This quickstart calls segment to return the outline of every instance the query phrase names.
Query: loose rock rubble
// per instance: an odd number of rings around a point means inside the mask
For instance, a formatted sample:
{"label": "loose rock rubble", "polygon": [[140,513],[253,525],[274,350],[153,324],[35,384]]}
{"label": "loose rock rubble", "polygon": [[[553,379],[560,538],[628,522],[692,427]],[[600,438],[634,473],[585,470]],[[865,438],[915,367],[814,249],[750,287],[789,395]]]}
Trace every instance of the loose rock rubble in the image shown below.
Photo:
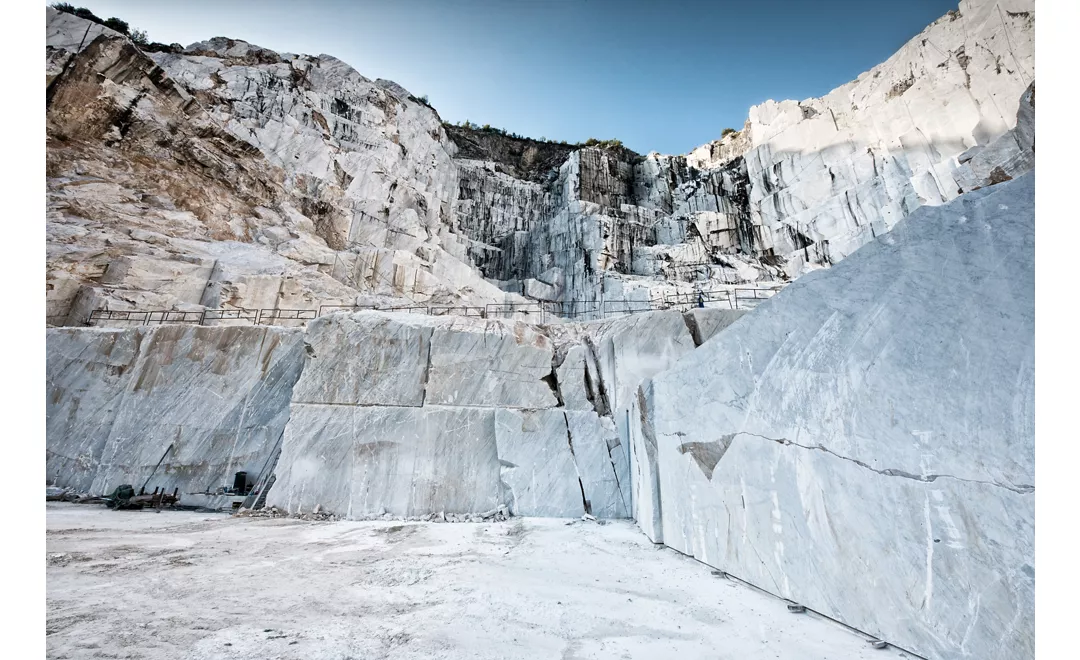
{"label": "loose rock rubble", "polygon": [[[479,513],[450,513],[442,512],[419,516],[400,517],[387,513],[377,515],[353,516],[349,520],[366,521],[395,521],[414,522],[459,523],[500,522],[509,520],[512,516],[506,506]],[[332,513],[320,511],[290,513],[275,506],[253,510],[242,509],[233,515],[237,517],[266,518],[286,518],[313,521],[337,521],[345,518]],[[596,520],[590,515],[589,519]]]}

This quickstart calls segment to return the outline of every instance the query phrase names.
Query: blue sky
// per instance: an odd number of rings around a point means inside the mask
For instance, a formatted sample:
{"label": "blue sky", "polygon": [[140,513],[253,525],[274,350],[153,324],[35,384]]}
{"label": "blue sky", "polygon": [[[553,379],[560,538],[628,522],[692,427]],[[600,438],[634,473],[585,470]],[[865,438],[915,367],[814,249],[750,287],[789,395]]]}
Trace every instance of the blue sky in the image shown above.
{"label": "blue sky", "polygon": [[104,19],[114,15],[147,32],[152,40],[186,44],[216,36],[229,36],[283,52],[335,55],[368,77],[393,79],[418,96],[426,93],[444,120],[486,123],[528,136],[575,141],[616,138],[637,152],[682,153],[718,137],[724,127],[742,128],[750,106],[768,99],[803,99],[824,94],[880,62],[933,21],[958,5],[956,0],[372,0],[290,2],[283,0],[233,1],[227,0],[89,0],[72,4],[86,6]]}

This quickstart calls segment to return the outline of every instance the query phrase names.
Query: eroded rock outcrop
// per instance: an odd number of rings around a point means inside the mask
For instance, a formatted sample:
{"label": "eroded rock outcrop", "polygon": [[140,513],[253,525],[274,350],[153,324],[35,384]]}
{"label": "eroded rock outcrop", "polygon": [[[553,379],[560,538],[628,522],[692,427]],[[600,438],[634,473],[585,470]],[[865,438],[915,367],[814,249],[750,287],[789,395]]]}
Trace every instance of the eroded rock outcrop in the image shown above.
{"label": "eroded rock outcrop", "polygon": [[[487,277],[513,283],[508,289],[539,299],[565,301],[574,312],[626,301],[637,303],[705,288],[721,289],[730,284],[788,280],[809,270],[837,262],[922,205],[939,205],[976,186],[999,182],[1031,168],[1033,150],[1025,148],[1027,114],[1017,127],[1016,102],[1034,79],[1034,9],[1032,0],[970,0],[929,26],[885,62],[821,98],[767,103],[751,108],[745,127],[684,156],[639,155],[623,150],[587,148],[572,152],[557,173],[520,180],[506,174],[516,171],[521,157],[505,148],[468,149],[471,158],[488,158],[485,168],[473,167],[455,207],[464,228],[481,228],[469,253]],[[505,217],[487,208],[513,209]],[[516,141],[487,135],[487,142]],[[1021,113],[1034,109],[1025,99]]]}
{"label": "eroded rock outcrop", "polygon": [[924,207],[832,269],[805,276],[639,389],[635,451],[635,517],[651,538],[777,594],[928,657],[1031,658],[1034,653],[1034,172],[969,194],[938,207]]}
{"label": "eroded rock outcrop", "polygon": [[47,297],[51,324],[82,324],[92,309],[199,310],[208,308],[311,309],[330,304],[482,304],[523,301],[486,282],[468,260],[465,244],[451,230],[449,210],[457,190],[457,168],[437,114],[391,82],[366,79],[335,58],[284,55],[228,38],[194,44],[183,52],[143,52],[115,31],[95,29],[82,40],[87,21],[47,9],[48,131]]}

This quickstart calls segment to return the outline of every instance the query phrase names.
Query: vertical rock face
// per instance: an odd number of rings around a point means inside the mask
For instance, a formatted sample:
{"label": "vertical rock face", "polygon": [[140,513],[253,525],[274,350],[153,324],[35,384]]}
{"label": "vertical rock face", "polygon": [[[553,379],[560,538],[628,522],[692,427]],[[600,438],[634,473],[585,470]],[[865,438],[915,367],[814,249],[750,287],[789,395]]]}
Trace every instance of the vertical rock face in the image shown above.
{"label": "vertical rock face", "polygon": [[323,304],[481,304],[507,302],[507,294],[484,280],[468,260],[468,242],[455,232],[451,206],[458,193],[458,169],[436,112],[392,82],[367,79],[335,58],[280,54],[243,42],[220,38],[167,52],[143,52],[114,31],[93,29],[82,42],[87,21],[47,9],[47,120],[49,132],[48,294],[51,323],[81,323],[93,309],[316,308]]}
{"label": "vertical rock face", "polygon": [[318,320],[309,328],[310,356],[296,390],[276,482],[267,502],[294,511],[325,510],[352,517],[390,514],[408,516],[436,513],[480,513],[505,505],[516,515],[578,516],[590,510],[610,518],[628,516],[628,494],[619,481],[607,448],[618,445],[613,426],[590,411],[591,420],[563,408],[555,366],[556,344],[539,328],[521,323],[463,318],[361,313],[335,315]]}
{"label": "vertical rock face", "polygon": [[[639,382],[665,369],[696,345],[678,312],[643,314],[611,321],[543,326],[507,321],[368,312],[323,316],[306,329],[167,325],[120,330],[86,328],[51,330],[47,336],[47,471],[54,483],[99,495],[122,483],[141,484],[165,454],[150,487],[180,488],[185,504],[215,504],[214,492],[243,470],[255,481],[280,447],[269,503],[298,513],[319,509],[349,517],[486,512],[504,505],[516,515],[624,518],[632,515],[629,411]],[[699,310],[703,327],[727,311]]]}
{"label": "vertical rock face", "polygon": [[[515,515],[628,517],[632,514],[630,432],[626,422],[637,386],[696,346],[680,313],[661,312],[608,322],[539,326],[501,321],[375,313],[339,314],[319,319],[308,328],[307,364],[295,388],[275,485],[266,501],[294,512],[319,509],[350,517],[484,512],[504,505]],[[701,310],[703,319],[720,310]]]}
{"label": "vertical rock face", "polygon": [[232,474],[241,470],[257,476],[272,452],[289,419],[288,402],[303,364],[303,332],[280,328],[222,328],[161,326],[128,330],[60,329],[47,331],[47,476],[58,484],[101,495],[126,482],[138,487],[149,477],[158,461],[164,458],[148,487],[180,488],[183,501],[196,504],[206,499],[191,495],[232,483]]}
{"label": "vertical rock face", "polygon": [[651,154],[644,158],[623,149],[584,148],[572,153],[546,185],[520,181],[470,164],[456,207],[461,229],[476,241],[469,252],[487,278],[518,283],[515,290],[529,297],[561,302],[568,316],[601,317],[605,303],[646,302],[667,293],[687,293],[697,287],[770,279],[780,272],[758,260],[762,240],[761,229],[751,225],[746,167],[741,157],[708,172],[689,167],[685,158]]}
{"label": "vertical rock face", "polygon": [[1015,126],[1017,100],[1035,77],[1033,0],[964,0],[956,9],[932,24],[883,63],[820,98],[803,101],[768,102],[750,109],[749,130],[752,145],[745,155],[750,181],[750,206],[753,223],[765,228],[765,245],[790,261],[789,272],[798,273],[801,264],[832,264],[887,230],[918,206],[942,204],[962,192],[957,176],[957,156],[977,145],[985,145]]}
{"label": "vertical rock face", "polygon": [[957,173],[957,181],[966,192],[1009,180],[1034,168],[1035,159],[1035,84],[1034,80],[1021,98],[1015,127],[988,145],[975,147],[958,157],[961,167]]}
{"label": "vertical rock face", "polygon": [[645,487],[635,487],[637,518],[652,538],[783,596],[928,657],[1033,658],[1034,528],[1034,172],[1015,180],[971,193],[937,208],[927,206],[832,269],[804,277],[640,389],[636,471]]}
{"label": "vertical rock face", "polygon": [[563,516],[585,511],[585,492],[574,451],[568,437],[568,425],[565,411],[552,409],[536,410],[520,410],[498,409],[495,415],[495,433],[500,474],[509,510],[522,516]]}
{"label": "vertical rock face", "polygon": [[[837,262],[922,205],[942,204],[978,184],[989,185],[993,168],[1005,166],[995,183],[1031,168],[1021,136],[1017,148],[986,146],[1016,125],[1017,100],[1034,79],[1034,3],[1030,0],[966,0],[902,47],[892,58],[821,98],[767,103],[751,108],[745,127],[684,156],[639,155],[623,150],[588,148],[573,152],[556,176],[547,177],[547,197],[523,206],[519,200],[536,193],[543,176],[520,182],[521,192],[505,196],[516,210],[491,229],[483,222],[463,223],[486,227],[482,234],[470,236],[487,247],[472,256],[488,278],[540,282],[547,298],[596,302],[646,299],[698,287],[718,288],[726,283],[791,278],[813,268]],[[490,169],[513,173],[520,159],[503,155],[508,148],[474,149],[475,136],[458,127],[452,137],[474,154],[494,159]],[[465,219],[485,207],[467,200],[492,199],[463,190],[456,207]],[[971,160],[979,147],[987,147],[980,159]]]}
{"label": "vertical rock face", "polygon": [[965,0],[882,64],[819,99],[765,103],[751,109],[745,127],[684,156],[639,155],[618,146],[587,147],[525,139],[488,130],[443,125],[432,107],[391,81],[367,78],[333,57],[284,54],[226,37],[145,54],[117,33],[51,8],[47,9],[48,241],[47,299],[50,324],[80,323],[95,309],[317,308],[323,305],[479,305],[528,299],[557,302],[559,311],[580,321],[678,294],[787,279],[843,258],[921,205],[942,203],[967,190],[1017,177],[1032,164],[1023,131],[1005,142],[993,142],[1017,125],[1016,101],[1034,79],[1034,1]]}

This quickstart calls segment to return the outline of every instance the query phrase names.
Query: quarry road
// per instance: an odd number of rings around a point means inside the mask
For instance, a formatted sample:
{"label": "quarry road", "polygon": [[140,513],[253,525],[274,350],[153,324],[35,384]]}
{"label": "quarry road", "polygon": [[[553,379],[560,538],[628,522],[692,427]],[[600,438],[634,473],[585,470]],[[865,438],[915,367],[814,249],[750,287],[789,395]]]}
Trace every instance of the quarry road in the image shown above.
{"label": "quarry road", "polygon": [[630,521],[596,522],[527,518],[492,523],[318,522],[183,512],[111,511],[99,506],[47,502],[47,646],[49,658],[232,659],[516,658],[843,659],[904,657],[898,650],[873,650],[862,637],[824,619],[788,612],[784,602],[713,574],[707,566],[649,542]]}

